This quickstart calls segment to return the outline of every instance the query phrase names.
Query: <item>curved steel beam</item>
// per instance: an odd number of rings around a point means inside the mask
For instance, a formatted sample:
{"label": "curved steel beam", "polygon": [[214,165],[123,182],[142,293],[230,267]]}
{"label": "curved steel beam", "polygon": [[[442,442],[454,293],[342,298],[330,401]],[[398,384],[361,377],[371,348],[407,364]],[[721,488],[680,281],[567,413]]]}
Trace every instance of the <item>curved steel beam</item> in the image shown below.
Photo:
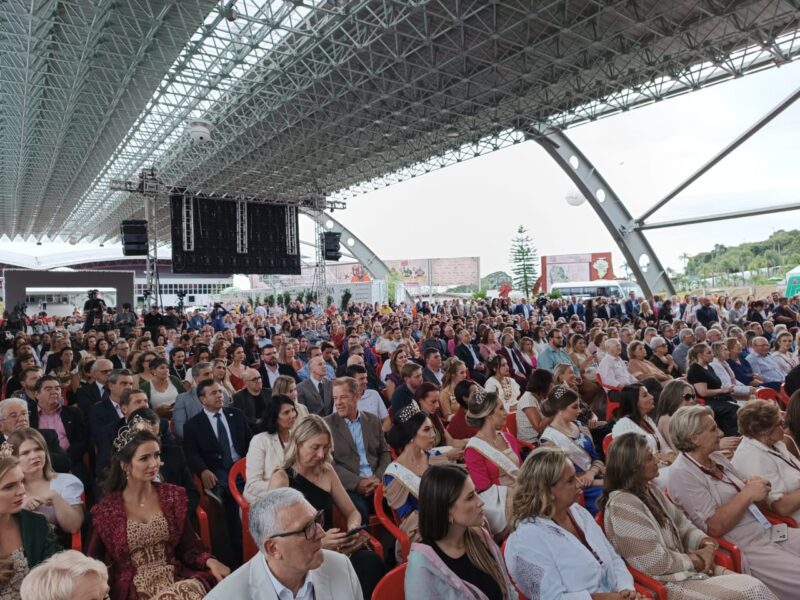
{"label": "curved steel beam", "polygon": [[[341,234],[341,242],[342,248],[360,262],[374,279],[383,280],[388,280],[390,271],[386,264],[365,244],[353,233],[328,213],[311,211],[300,207],[300,212],[313,220],[317,220],[321,228],[327,231]],[[404,287],[405,301],[413,306],[414,300],[408,291]],[[325,226],[328,221],[332,223],[332,227]],[[351,238],[353,242],[351,246],[348,242]]]}
{"label": "curved steel beam", "polygon": [[635,227],[635,222],[622,201],[591,162],[569,138],[561,131],[549,129],[544,130],[537,128],[535,124],[525,124],[520,127],[527,137],[538,142],[573,182],[595,211],[619,247],[636,279],[648,296],[658,292],[666,292],[671,295],[675,293],[675,289],[666,272],[642,231]]}

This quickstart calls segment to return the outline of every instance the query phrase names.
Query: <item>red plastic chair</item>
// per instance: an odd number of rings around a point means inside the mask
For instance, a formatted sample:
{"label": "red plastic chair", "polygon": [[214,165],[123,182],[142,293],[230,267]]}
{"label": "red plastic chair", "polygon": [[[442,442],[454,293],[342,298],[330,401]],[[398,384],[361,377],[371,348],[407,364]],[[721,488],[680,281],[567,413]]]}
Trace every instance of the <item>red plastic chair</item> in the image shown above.
{"label": "red plastic chair", "polygon": [[375,513],[383,527],[397,540],[400,545],[400,549],[401,562],[406,562],[410,551],[411,542],[407,535],[399,528],[398,524],[400,521],[393,509],[391,517],[385,513],[383,502],[384,498],[383,491],[383,485],[378,485],[373,495]]}
{"label": "red plastic chair", "polygon": [[612,386],[603,383],[599,373],[596,373],[596,382],[600,385],[604,392],[606,401],[606,409],[605,420],[610,421],[614,412],[619,406],[619,402],[612,401],[610,396],[609,391],[621,391],[622,387],[620,386]]}
{"label": "red plastic chair", "polygon": [[505,429],[510,433],[516,438],[517,436],[517,420],[516,411],[507,413],[505,424]]}
{"label": "red plastic chair", "polygon": [[[71,548],[80,552],[83,552],[82,545],[82,538],[80,530],[71,535]],[[82,492],[81,497],[81,502],[83,506],[84,512],[86,511],[86,497],[85,492]]]}
{"label": "red plastic chair", "polygon": [[228,481],[228,487],[232,496],[241,510],[242,537],[243,543],[243,562],[245,562],[257,554],[258,548],[255,542],[249,532],[249,504],[238,489],[237,482],[239,476],[246,484],[246,458],[242,458],[233,465],[229,472]]}
{"label": "red plastic chair", "polygon": [[207,513],[199,506],[196,509],[196,514],[199,526],[199,536],[207,548],[211,549],[211,539],[209,521]]}
{"label": "red plastic chair", "polygon": [[779,395],[779,399],[782,404],[784,408],[788,407],[788,402],[789,404],[790,397],[785,388],[785,384],[782,384],[780,390]]}
{"label": "red plastic chair", "polygon": [[608,454],[609,448],[613,440],[612,434],[610,433],[604,437],[602,444],[603,451],[605,456],[609,455]]}
{"label": "red plastic chair", "polygon": [[371,600],[405,600],[404,585],[405,574],[407,563],[404,563],[390,571],[383,577],[375,588],[372,595]]}
{"label": "red plastic chair", "polygon": [[779,401],[779,394],[774,389],[766,387],[761,387],[756,390],[755,395],[757,399],[766,400]]}
{"label": "red plastic chair", "polygon": [[762,512],[769,522],[773,524],[778,524],[783,523],[787,524],[791,528],[797,528],[797,523],[795,519],[791,517],[786,516],[786,517],[780,515],[774,512],[767,510],[762,510]]}

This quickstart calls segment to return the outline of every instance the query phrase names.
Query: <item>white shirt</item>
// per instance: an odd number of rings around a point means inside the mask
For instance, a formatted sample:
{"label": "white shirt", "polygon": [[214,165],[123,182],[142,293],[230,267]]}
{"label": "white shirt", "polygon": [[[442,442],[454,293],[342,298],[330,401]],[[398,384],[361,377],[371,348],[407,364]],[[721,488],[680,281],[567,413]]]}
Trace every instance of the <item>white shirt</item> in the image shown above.
{"label": "white shirt", "polygon": [[612,386],[620,386],[637,383],[638,381],[628,370],[624,361],[619,357],[612,357],[609,353],[599,362],[598,372],[604,384]]}
{"label": "white shirt", "polygon": [[210,412],[204,408],[203,411],[205,413],[211,424],[212,429],[215,433],[218,440],[219,436],[219,433],[217,429],[217,422],[216,415],[219,414],[221,415],[219,420],[225,428],[228,437],[232,459],[234,463],[240,458],[234,446],[230,427],[223,412],[215,413]]}
{"label": "white shirt", "polygon": [[263,560],[267,573],[279,600],[315,600],[315,596],[313,584],[313,572],[309,571],[306,575],[305,579],[296,596],[278,580],[274,576],[269,568],[268,564],[265,559],[263,553],[261,553],[261,560]]}
{"label": "white shirt", "polygon": [[269,379],[270,386],[268,387],[272,388],[275,382],[280,375],[279,369],[276,365],[274,372],[270,366],[265,363],[265,370]]}

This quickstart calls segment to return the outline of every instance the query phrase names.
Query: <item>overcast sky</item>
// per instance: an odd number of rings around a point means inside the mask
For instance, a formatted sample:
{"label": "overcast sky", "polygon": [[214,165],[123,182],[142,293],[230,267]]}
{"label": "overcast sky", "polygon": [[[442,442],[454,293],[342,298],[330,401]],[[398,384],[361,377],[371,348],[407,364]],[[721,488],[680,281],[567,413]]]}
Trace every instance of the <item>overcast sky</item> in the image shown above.
{"label": "overcast sky", "polygon": [[[588,203],[576,208],[566,205],[565,197],[573,185],[535,142],[528,142],[351,199],[346,210],[334,214],[378,254],[387,259],[480,256],[482,275],[498,270],[509,271],[509,242],[520,223],[528,228],[540,255],[605,251],[612,250],[618,276],[623,257]],[[636,216],[660,199],[702,164],[800,85],[800,60],[786,66],[756,74],[585,125],[567,131]],[[798,102],[650,219],[658,220],[800,201],[800,169],[797,162],[800,127],[800,106]],[[680,255],[708,250],[718,243],[729,245],[764,239],[777,229],[800,228],[800,210],[776,214],[647,232],[652,245],[667,267],[682,270]],[[60,244],[35,245],[2,241],[0,249],[36,255],[77,248]],[[309,222],[300,227],[311,238]]]}
{"label": "overcast sky", "polygon": [[[616,268],[625,260],[588,202],[577,208],[566,205],[565,196],[574,186],[536,142],[527,142],[349,200],[347,209],[334,214],[380,256],[389,259],[470,256],[480,256],[482,274],[509,269],[509,241],[520,223],[528,228],[540,255],[613,250]],[[772,69],[572,129],[566,132],[601,172],[635,217],[641,214],[800,85],[800,61],[777,69]],[[651,218],[655,221],[800,201],[800,170],[797,159],[800,135],[800,105],[799,101]],[[730,245],[763,239],[779,228],[800,228],[800,211],[647,232],[652,245],[667,267],[682,270],[680,255],[708,250],[718,243]]]}

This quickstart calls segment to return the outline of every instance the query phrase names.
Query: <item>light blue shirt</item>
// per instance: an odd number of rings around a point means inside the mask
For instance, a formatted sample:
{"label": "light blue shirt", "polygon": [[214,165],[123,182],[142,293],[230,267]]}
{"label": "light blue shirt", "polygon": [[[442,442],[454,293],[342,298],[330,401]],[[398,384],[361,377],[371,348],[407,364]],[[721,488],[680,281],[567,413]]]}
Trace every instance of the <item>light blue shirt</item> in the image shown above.
{"label": "light blue shirt", "polygon": [[292,591],[285,587],[272,573],[266,561],[263,553],[259,553],[263,562],[265,568],[274,589],[279,600],[315,600],[315,595],[313,581],[313,572],[309,571],[305,577],[303,583],[298,592],[297,596],[293,595]]}
{"label": "light blue shirt", "polygon": [[373,476],[373,472],[367,458],[359,412],[353,421],[343,417],[343,419],[355,443],[359,458],[359,476],[363,478]]}
{"label": "light blue shirt", "polygon": [[755,374],[760,375],[765,382],[781,382],[785,380],[785,375],[778,366],[774,359],[769,356],[760,356],[755,352],[751,352],[746,358],[752,367]]}
{"label": "light blue shirt", "polygon": [[212,429],[217,436],[217,440],[219,437],[217,427],[217,423],[216,414],[220,414],[221,416],[219,420],[223,425],[226,431],[228,437],[232,459],[234,463],[241,458],[236,451],[233,441],[230,427],[223,412],[215,413],[210,412],[204,408],[203,411],[205,413],[211,424]]}
{"label": "light blue shirt", "polygon": [[552,372],[558,364],[566,364],[570,365],[577,376],[580,376],[580,373],[569,357],[569,356],[565,350],[560,348],[555,350],[548,344],[547,348],[537,356],[537,364],[538,368],[547,370]]}

